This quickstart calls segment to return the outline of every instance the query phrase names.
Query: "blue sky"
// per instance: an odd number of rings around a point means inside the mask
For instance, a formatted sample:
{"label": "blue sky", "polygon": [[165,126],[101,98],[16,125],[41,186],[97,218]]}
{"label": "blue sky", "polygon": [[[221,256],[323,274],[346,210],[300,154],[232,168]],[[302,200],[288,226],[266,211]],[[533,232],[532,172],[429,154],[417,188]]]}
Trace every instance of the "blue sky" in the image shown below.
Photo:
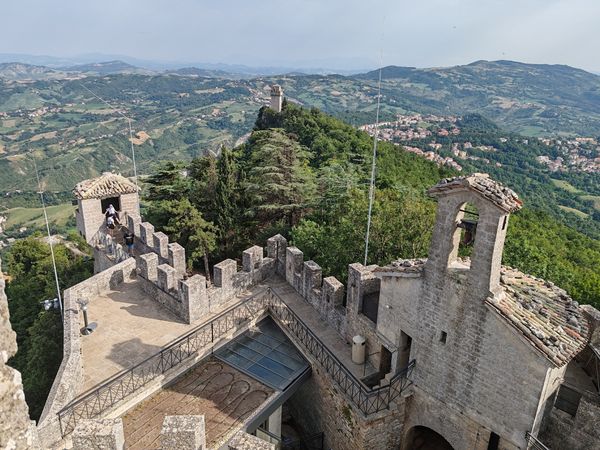
{"label": "blue sky", "polygon": [[253,0],[168,0],[14,0],[2,4],[2,35],[0,53],[20,53],[68,56],[91,53],[120,54],[144,59],[236,64],[351,69],[376,67],[379,63],[423,67],[465,64],[480,59],[507,59],[538,63],[560,63],[600,72],[600,0],[360,0]]}

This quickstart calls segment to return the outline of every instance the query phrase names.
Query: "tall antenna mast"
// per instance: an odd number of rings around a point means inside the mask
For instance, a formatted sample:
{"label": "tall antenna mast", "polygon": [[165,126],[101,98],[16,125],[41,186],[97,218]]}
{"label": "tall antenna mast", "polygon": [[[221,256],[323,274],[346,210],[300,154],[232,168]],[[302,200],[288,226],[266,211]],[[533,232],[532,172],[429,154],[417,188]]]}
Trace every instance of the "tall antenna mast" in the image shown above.
{"label": "tall antenna mast", "polygon": [[366,266],[368,261],[369,242],[371,223],[372,211],[374,199],[375,188],[374,183],[375,183],[376,163],[378,139],[381,90],[382,70],[383,59],[381,53],[378,81],[378,88],[376,112],[376,119],[375,130],[373,140],[373,149],[371,173],[369,192],[369,197],[368,216],[366,233],[365,238],[365,243],[364,266]]}
{"label": "tall antenna mast", "polygon": [[62,320],[64,320],[63,306],[58,275],[53,246],[49,225],[45,202],[42,188],[37,166],[34,155],[33,160],[34,166],[36,173],[37,182],[43,210],[47,232],[48,238],[48,243],[50,247],[51,255],[56,286],[57,293],[57,297],[59,304],[59,308]]}
{"label": "tall antenna mast", "polygon": [[81,86],[89,92],[96,98],[111,108],[115,112],[124,118],[128,121],[131,150],[133,166],[134,174],[134,181],[137,189],[139,189],[138,184],[137,171],[135,154],[131,121],[131,119],[116,108],[107,101],[102,98],[96,94],[90,89],[84,85],[80,83]]}

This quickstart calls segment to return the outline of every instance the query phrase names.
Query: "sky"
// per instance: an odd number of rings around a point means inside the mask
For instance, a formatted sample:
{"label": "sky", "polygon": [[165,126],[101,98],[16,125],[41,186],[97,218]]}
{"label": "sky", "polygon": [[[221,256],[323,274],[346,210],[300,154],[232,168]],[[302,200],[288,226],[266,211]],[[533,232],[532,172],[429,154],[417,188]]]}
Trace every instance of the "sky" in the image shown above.
{"label": "sky", "polygon": [[566,64],[600,73],[600,0],[264,0],[19,0],[3,2],[0,53],[20,53],[66,57],[94,53],[129,56],[147,60],[239,64],[254,66],[345,69],[371,69],[383,65],[434,67],[464,64],[483,59],[489,60],[506,59],[534,63]]}

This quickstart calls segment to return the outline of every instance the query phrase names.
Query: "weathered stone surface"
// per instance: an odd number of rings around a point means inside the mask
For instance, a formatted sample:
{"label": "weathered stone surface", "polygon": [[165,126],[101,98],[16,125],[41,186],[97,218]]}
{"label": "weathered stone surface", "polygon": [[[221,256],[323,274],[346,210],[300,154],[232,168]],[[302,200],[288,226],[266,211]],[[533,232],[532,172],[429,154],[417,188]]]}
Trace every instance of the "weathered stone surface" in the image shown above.
{"label": "weathered stone surface", "polygon": [[119,419],[80,419],[73,433],[72,442],[73,440],[73,450],[122,450],[124,446],[123,420]]}
{"label": "weathered stone surface", "polygon": [[157,281],[158,285],[162,290],[166,291],[170,291],[175,289],[177,280],[177,275],[176,270],[172,267],[166,264],[162,264],[157,267]]}
{"label": "weathered stone surface", "polygon": [[157,273],[158,263],[158,258],[157,254],[153,253],[149,253],[140,256],[138,260],[138,267],[140,275],[144,278],[150,281],[156,281],[158,277],[158,271]]}
{"label": "weathered stone surface", "polygon": [[163,422],[161,433],[161,450],[204,450],[206,447],[205,425],[204,416],[200,415],[194,416],[166,416]]}
{"label": "weathered stone surface", "polygon": [[179,277],[183,277],[186,273],[186,261],[185,250],[180,244],[176,243],[170,243],[168,246],[168,261],[169,265],[173,267],[178,273]]}
{"label": "weathered stone surface", "polygon": [[235,260],[228,259],[219,263],[214,266],[214,285],[223,289],[228,290],[232,288],[233,280],[233,276],[237,270],[237,266]]}
{"label": "weathered stone surface", "polygon": [[162,232],[155,232],[153,235],[153,246],[155,251],[163,258],[168,258],[169,254],[169,248],[168,250],[169,241],[168,236]]}
{"label": "weathered stone surface", "polygon": [[20,373],[7,365],[7,360],[17,352],[16,336],[10,325],[7,299],[4,290],[5,284],[0,265],[0,389],[0,448],[18,450],[23,449],[38,448],[34,424],[29,418],[28,408],[25,402]]}
{"label": "weathered stone surface", "polygon": [[236,433],[233,438],[229,441],[228,446],[230,450],[275,450],[276,448],[275,444],[269,443],[257,437],[242,431]]}

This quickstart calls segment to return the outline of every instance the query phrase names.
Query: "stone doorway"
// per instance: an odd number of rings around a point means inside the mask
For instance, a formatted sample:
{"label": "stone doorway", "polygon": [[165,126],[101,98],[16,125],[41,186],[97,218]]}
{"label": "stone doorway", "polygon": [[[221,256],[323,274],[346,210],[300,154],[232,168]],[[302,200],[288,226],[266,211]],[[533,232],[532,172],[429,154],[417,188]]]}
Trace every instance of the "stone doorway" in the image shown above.
{"label": "stone doorway", "polygon": [[420,426],[416,426],[410,430],[406,436],[404,445],[401,447],[405,450],[454,450],[450,443],[441,435],[428,427]]}

